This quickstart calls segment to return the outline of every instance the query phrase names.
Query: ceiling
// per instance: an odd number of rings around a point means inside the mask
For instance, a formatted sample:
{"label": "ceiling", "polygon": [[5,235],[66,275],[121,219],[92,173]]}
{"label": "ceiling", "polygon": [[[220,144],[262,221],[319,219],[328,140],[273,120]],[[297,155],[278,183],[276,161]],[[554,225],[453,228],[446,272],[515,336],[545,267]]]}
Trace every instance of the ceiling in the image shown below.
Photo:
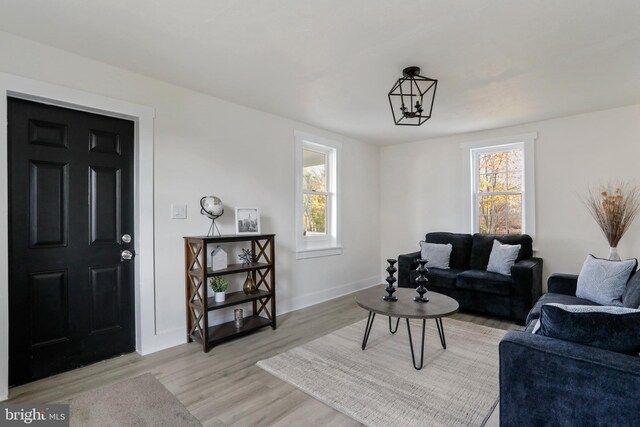
{"label": "ceiling", "polygon": [[[371,143],[390,144],[499,127],[632,104],[640,102],[640,3],[636,0],[482,0],[312,0],[188,0],[0,0],[0,29],[59,48],[250,107],[290,118]],[[432,119],[418,128],[394,126],[386,95],[403,68],[410,65],[421,66],[423,75],[439,80]]]}

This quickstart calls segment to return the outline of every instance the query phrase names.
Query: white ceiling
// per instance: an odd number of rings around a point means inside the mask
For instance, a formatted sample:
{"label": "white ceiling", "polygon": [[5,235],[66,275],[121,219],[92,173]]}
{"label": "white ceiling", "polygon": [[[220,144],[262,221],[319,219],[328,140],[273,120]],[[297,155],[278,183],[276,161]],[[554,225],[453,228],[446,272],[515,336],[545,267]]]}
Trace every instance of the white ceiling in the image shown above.
{"label": "white ceiling", "polygon": [[[389,144],[510,125],[636,103],[640,102],[640,3],[636,0],[420,0],[186,0],[0,0],[0,29],[76,53],[244,105],[297,120],[368,142]],[[407,65],[420,65],[422,74],[439,80],[433,118],[419,128],[394,126],[386,94]]]}

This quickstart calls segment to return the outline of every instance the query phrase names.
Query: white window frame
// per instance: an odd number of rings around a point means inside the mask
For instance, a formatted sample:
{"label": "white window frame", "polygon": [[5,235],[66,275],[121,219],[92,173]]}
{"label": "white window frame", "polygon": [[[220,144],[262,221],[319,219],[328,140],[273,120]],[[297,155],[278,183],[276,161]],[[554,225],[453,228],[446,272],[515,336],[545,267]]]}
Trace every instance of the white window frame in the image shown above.
{"label": "white window frame", "polygon": [[[295,130],[294,134],[295,144],[295,181],[295,207],[296,259],[302,259],[336,255],[340,255],[342,251],[340,232],[341,228],[340,201],[340,170],[342,145],[338,142]],[[304,211],[303,195],[306,194],[327,194],[326,234],[320,235],[305,236],[303,219]],[[303,153],[305,149],[322,153],[326,155],[326,192],[312,192],[303,190]]]}
{"label": "white window frame", "polygon": [[464,180],[467,184],[467,190],[464,194],[465,215],[467,226],[471,233],[479,233],[479,221],[477,208],[478,198],[477,188],[479,179],[477,167],[477,159],[480,154],[522,149],[523,155],[522,198],[522,233],[535,236],[535,176],[534,153],[534,143],[537,138],[537,133],[526,134],[465,143],[461,144],[464,161]]}

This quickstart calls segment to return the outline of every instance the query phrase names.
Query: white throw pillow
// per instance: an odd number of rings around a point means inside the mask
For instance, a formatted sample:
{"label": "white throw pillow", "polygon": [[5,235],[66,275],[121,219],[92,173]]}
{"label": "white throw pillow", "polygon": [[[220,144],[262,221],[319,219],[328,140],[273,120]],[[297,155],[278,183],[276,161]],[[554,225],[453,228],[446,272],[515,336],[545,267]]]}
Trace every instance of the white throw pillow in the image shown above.
{"label": "white throw pillow", "polygon": [[494,241],[487,268],[487,271],[511,276],[511,267],[514,265],[520,251],[521,245],[509,245],[500,243],[498,240],[494,240]]}
{"label": "white throw pillow", "polygon": [[596,258],[592,255],[588,255],[585,261],[578,277],[576,293],[577,297],[590,300],[603,305],[623,306],[621,299],[631,274],[636,270],[637,264],[637,259],[632,259],[621,261],[614,261]]}
{"label": "white throw pillow", "polygon": [[432,268],[449,269],[450,258],[452,250],[452,244],[437,244],[420,241],[421,251],[421,258],[427,260],[428,262],[425,266],[428,268]]}

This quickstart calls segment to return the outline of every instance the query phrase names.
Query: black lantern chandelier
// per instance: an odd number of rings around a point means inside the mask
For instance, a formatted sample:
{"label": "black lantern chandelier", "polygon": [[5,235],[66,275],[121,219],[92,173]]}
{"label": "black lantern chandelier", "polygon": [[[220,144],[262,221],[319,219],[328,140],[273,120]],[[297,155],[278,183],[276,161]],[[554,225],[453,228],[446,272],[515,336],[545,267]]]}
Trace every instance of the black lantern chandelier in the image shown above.
{"label": "black lantern chandelier", "polygon": [[397,125],[420,126],[431,117],[437,84],[437,80],[429,78],[419,75],[421,69],[416,66],[411,66],[403,69],[403,77],[397,80],[388,95],[389,100],[395,124]]}

